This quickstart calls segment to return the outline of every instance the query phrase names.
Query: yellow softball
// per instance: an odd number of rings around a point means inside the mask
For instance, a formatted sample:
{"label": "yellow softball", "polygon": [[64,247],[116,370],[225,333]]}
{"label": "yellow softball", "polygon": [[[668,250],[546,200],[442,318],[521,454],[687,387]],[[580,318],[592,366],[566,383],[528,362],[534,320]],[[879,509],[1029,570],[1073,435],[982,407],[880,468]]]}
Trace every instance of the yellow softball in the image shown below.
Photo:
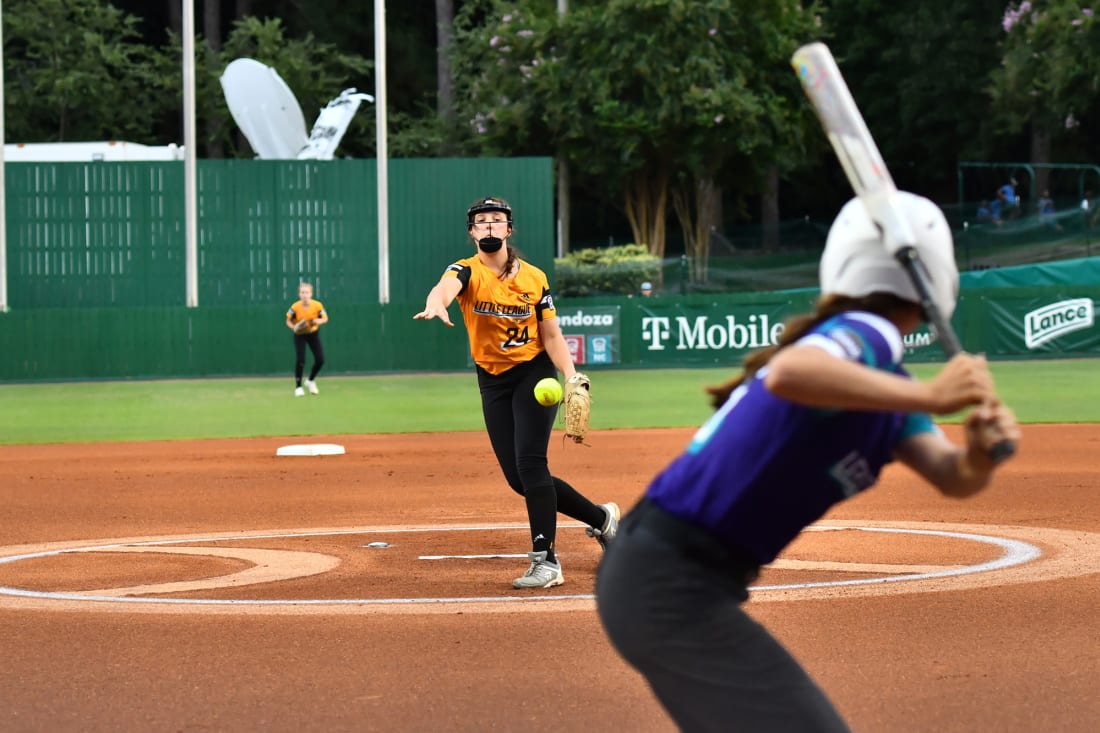
{"label": "yellow softball", "polygon": [[534,394],[537,401],[544,406],[552,406],[558,404],[562,398],[562,386],[555,378],[544,378],[535,385]]}

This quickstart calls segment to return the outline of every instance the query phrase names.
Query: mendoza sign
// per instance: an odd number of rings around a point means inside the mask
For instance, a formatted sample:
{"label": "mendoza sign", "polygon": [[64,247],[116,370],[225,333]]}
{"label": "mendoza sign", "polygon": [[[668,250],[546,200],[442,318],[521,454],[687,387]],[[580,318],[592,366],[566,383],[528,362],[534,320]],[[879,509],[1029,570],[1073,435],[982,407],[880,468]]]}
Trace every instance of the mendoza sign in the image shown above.
{"label": "mendoza sign", "polygon": [[557,307],[557,318],[575,364],[616,364],[621,362],[621,306],[616,305],[606,306],[566,307]]}

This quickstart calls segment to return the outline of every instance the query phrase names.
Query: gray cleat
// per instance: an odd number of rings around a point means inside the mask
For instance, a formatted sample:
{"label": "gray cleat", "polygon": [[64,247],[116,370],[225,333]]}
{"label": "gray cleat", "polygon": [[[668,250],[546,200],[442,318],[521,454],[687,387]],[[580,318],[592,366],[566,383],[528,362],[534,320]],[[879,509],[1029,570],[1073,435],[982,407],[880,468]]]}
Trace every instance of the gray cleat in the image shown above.
{"label": "gray cleat", "polygon": [[600,505],[607,513],[607,519],[600,529],[590,527],[585,530],[587,535],[596,539],[599,543],[602,549],[606,550],[608,545],[613,541],[617,533],[621,513],[620,508],[617,503],[611,502]]}
{"label": "gray cleat", "polygon": [[562,584],[564,580],[560,564],[546,561],[547,551],[527,553],[531,561],[531,565],[523,576],[513,581],[513,587],[517,589],[536,588],[548,588]]}

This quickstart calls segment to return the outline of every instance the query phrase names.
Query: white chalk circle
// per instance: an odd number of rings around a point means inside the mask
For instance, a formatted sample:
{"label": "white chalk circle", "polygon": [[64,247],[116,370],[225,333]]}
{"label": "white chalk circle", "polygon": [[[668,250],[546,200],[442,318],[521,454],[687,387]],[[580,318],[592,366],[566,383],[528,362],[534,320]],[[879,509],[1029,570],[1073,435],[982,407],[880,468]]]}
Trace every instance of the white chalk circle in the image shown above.
{"label": "white chalk circle", "polygon": [[[877,576],[783,585],[761,585],[750,589],[751,603],[907,593],[956,591],[1069,578],[1100,573],[1100,533],[1020,526],[874,521],[825,522],[813,526],[810,531],[851,530],[888,535],[914,534],[1000,548],[1000,555],[991,560],[962,564],[883,565],[858,562],[821,562],[782,558],[773,565],[778,569],[846,571]],[[145,586],[84,591],[42,591],[0,586],[0,608],[85,610],[89,611],[319,614],[500,612],[593,609],[595,596],[587,594],[534,596],[512,594],[475,597],[236,599],[157,597],[153,594],[187,590],[178,584],[166,583]],[[265,566],[259,576],[250,571],[195,582],[207,588],[234,586],[320,574],[340,564],[335,557],[278,550],[252,555],[252,549],[217,547],[220,542],[318,536],[462,532],[526,528],[522,525],[489,524],[480,526],[440,525],[297,529],[268,532],[236,532],[103,540],[65,541],[31,545],[0,547],[0,564],[71,553],[106,552],[173,552],[248,560]],[[202,542],[203,547],[179,548],[173,546]],[[573,523],[559,528],[581,528]]]}

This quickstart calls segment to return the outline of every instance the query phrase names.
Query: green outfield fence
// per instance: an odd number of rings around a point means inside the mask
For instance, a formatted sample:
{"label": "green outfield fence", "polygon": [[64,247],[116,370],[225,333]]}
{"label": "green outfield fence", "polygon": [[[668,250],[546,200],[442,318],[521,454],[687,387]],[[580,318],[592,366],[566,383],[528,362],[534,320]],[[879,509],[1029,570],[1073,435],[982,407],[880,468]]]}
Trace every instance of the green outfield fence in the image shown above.
{"label": "green outfield fence", "polygon": [[[179,162],[94,162],[90,163],[8,163],[6,183],[9,303],[15,311],[57,308],[166,307],[186,305],[183,164]],[[313,282],[318,299],[345,304],[377,303],[379,298],[375,160],[290,161],[204,160],[197,162],[198,254],[199,306],[220,308],[291,303],[301,280]],[[508,197],[516,211],[516,242],[531,261],[552,269],[554,246],[553,180],[550,158],[514,158],[510,159],[396,159],[389,163],[390,241],[390,299],[407,302],[422,297],[450,261],[471,252],[464,235],[465,209],[473,199],[489,194]]]}
{"label": "green outfield fence", "polygon": [[[199,161],[199,308],[185,308],[182,163],[20,163],[7,165],[9,313],[0,314],[0,381],[156,378],[286,374],[292,365],[291,339],[283,318],[301,280],[312,281],[332,320],[324,329],[328,374],[409,371],[456,371],[470,368],[465,329],[411,320],[447,263],[473,252],[464,233],[464,210],[472,199],[490,193],[510,198],[515,207],[517,242],[525,257],[554,276],[553,164],[546,158],[509,159],[395,160],[390,163],[390,304],[378,304],[375,166],[372,160],[310,161]],[[751,237],[732,240],[729,265],[716,253],[710,273],[721,263],[735,272],[725,293],[678,286],[685,268],[677,259],[665,270],[655,297],[606,296],[558,300],[563,329],[578,361],[588,369],[731,365],[772,337],[783,319],[812,307],[817,256],[814,242],[826,230],[805,221],[782,234],[785,241],[809,248],[810,256],[750,251]],[[1095,309],[1100,299],[1100,258],[1085,256],[1061,262],[981,268],[966,274],[955,324],[966,346],[1002,360],[1100,355]],[[908,344],[912,361],[941,358],[928,333],[917,333]],[[1002,258],[1022,247],[1006,242],[988,246]],[[998,236],[1025,233],[1005,228]]]}
{"label": "green outfield fence", "polygon": [[[293,363],[290,334],[285,327],[281,305],[245,306],[49,309],[12,312],[4,316],[0,337],[0,379],[11,381],[148,378],[289,374]],[[767,293],[566,299],[557,302],[561,327],[578,363],[585,369],[736,366],[747,352],[775,341],[784,319],[811,309],[817,294],[813,289]],[[1027,266],[980,273],[963,288],[953,322],[965,347],[995,359],[1032,359],[1100,356],[1100,333],[1095,324],[1100,294],[1100,257],[1043,266]],[[456,327],[411,319],[424,303],[419,301],[383,305],[334,303],[329,307],[331,322],[323,329],[328,374],[409,371],[458,371],[470,368],[465,332],[455,305],[451,307]],[[907,338],[908,361],[941,361],[943,355],[929,332],[921,330]]]}

